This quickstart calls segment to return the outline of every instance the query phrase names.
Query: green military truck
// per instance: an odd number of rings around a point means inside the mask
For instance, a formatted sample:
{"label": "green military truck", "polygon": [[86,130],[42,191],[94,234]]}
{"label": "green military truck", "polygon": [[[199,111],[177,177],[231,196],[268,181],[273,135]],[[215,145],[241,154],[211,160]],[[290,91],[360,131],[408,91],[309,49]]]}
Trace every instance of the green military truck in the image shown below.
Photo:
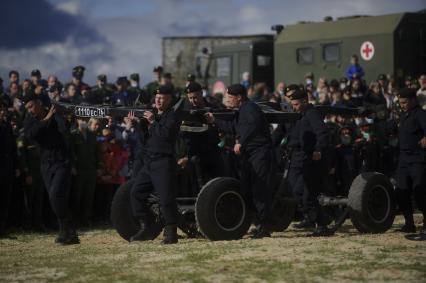
{"label": "green military truck", "polygon": [[281,81],[301,83],[306,72],[312,72],[315,77],[324,76],[328,78],[338,78],[344,76],[351,54],[357,54],[360,60],[360,65],[364,68],[366,81],[368,82],[376,79],[378,74],[384,73],[394,75],[399,81],[408,75],[416,75],[426,72],[426,13],[401,13],[388,15],[370,17],[366,16],[360,16],[341,18],[335,21],[327,21],[319,23],[301,23],[285,27],[277,36],[274,43],[275,62],[275,82]]}
{"label": "green military truck", "polygon": [[211,69],[214,80],[220,80],[226,85],[228,85],[241,82],[243,72],[249,72],[253,81],[258,82],[265,82],[269,87],[273,87],[274,83],[274,60],[273,35],[268,38],[261,40],[254,40],[250,42],[223,46],[219,46],[213,50],[212,58],[213,63]]}
{"label": "green military truck", "polygon": [[[378,74],[391,74],[400,82],[408,75],[415,76],[426,72],[426,10],[415,13],[403,13],[378,16],[355,16],[339,18],[334,20],[329,17],[323,22],[303,22],[283,27],[275,26],[276,36],[260,41],[253,41],[249,43],[221,46],[213,49],[212,76],[210,80],[212,86],[217,80],[226,84],[240,82],[242,73],[246,71],[251,73],[253,82],[266,82],[271,87],[281,81],[289,83],[304,83],[305,73],[312,72],[316,79],[321,76],[328,78],[339,78],[345,75],[352,54],[358,55],[360,64],[364,69],[366,82],[377,79]],[[273,53],[270,52],[270,46],[273,46]],[[273,61],[264,60],[273,57]]]}

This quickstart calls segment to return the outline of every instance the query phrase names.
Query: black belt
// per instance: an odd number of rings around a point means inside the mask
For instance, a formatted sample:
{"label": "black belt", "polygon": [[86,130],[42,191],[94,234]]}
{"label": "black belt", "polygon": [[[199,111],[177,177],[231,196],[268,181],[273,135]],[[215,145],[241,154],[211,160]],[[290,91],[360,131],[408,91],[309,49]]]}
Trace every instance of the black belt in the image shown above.
{"label": "black belt", "polygon": [[148,153],[144,156],[147,156],[145,157],[151,160],[161,158],[173,158],[174,156],[173,154],[161,153]]}

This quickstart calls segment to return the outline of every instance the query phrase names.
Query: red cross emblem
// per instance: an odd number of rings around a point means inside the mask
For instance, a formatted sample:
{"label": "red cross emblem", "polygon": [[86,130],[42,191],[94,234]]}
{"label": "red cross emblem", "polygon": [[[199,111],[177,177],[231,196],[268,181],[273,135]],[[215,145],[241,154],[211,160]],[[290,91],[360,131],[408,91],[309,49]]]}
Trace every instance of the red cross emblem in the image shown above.
{"label": "red cross emblem", "polygon": [[367,61],[371,60],[373,58],[375,51],[374,45],[371,42],[367,41],[363,43],[362,44],[360,50],[360,54],[363,59]]}

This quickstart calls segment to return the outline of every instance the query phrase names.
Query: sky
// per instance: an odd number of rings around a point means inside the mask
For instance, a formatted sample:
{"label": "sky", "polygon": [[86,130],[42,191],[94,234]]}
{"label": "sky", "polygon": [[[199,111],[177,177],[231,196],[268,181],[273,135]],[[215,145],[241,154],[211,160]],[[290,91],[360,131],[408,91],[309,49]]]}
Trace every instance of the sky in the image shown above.
{"label": "sky", "polygon": [[116,77],[130,74],[135,72],[140,74],[142,83],[152,80],[152,67],[161,64],[161,38],[165,36],[232,35],[272,33],[270,27],[275,24],[293,24],[299,21],[321,21],[326,16],[338,17],[352,15],[378,15],[394,13],[419,11],[426,8],[426,0],[300,0],[296,1],[284,0],[213,0],[87,0],[0,0],[0,75],[7,85],[8,72],[13,69],[21,72],[21,79],[28,78],[32,69],[39,69],[45,78],[50,74],[56,74],[62,82],[70,81],[72,67],[79,65],[86,66],[85,82],[93,85],[98,74],[107,74],[110,81],[114,81]]}

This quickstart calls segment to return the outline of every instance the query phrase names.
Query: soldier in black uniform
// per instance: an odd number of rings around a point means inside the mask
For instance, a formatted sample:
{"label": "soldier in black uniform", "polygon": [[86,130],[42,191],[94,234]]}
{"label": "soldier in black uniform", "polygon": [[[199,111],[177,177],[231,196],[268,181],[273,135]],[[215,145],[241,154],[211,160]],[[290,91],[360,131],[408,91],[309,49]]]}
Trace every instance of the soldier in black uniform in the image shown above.
{"label": "soldier in black uniform", "polygon": [[236,135],[236,140],[234,148],[234,153],[241,158],[242,163],[241,176],[242,188],[247,188],[247,195],[251,197],[257,213],[259,224],[252,238],[257,238],[270,237],[270,232],[268,226],[268,222],[270,219],[270,214],[272,198],[273,181],[275,176],[276,165],[268,123],[263,113],[258,105],[248,100],[246,89],[240,84],[235,84],[230,86],[227,90],[229,106],[234,109],[238,109],[238,113],[233,121],[228,121],[215,119],[212,113],[207,113],[206,118],[209,123],[215,123],[218,128],[227,133],[232,133]]}
{"label": "soldier in black uniform", "polygon": [[[147,214],[148,210],[147,203],[149,196],[153,191],[159,198],[159,203],[165,221],[164,238],[161,244],[173,244],[178,242],[177,231],[178,213],[176,199],[176,175],[175,144],[177,139],[181,122],[178,113],[172,110],[173,93],[173,89],[166,85],[158,87],[155,99],[155,112],[146,111],[143,116],[149,123],[148,129],[143,147],[144,165],[139,171],[134,179],[134,185],[131,191],[131,205],[134,215],[139,221],[140,225],[140,229],[135,235],[131,237],[131,241],[139,241],[144,240],[150,224],[147,221]],[[132,118],[131,113],[128,118]]]}
{"label": "soldier in black uniform", "polygon": [[1,99],[0,102],[0,162],[1,166],[0,175],[1,184],[0,189],[0,238],[7,236],[6,231],[6,225],[13,184],[15,173],[17,155],[16,140],[10,122],[7,118],[7,110],[8,106],[6,102]]}
{"label": "soldier in black uniform", "polygon": [[162,76],[163,71],[163,67],[161,66],[156,66],[155,68],[154,66],[153,72],[155,80],[151,82],[144,86],[143,90],[152,98],[155,97],[156,93],[156,91],[160,85],[160,81]]}
{"label": "soldier in black uniform", "polygon": [[39,144],[41,152],[41,173],[48,193],[51,206],[58,219],[60,227],[59,233],[55,240],[56,243],[67,245],[80,243],[78,237],[70,221],[68,206],[69,202],[70,182],[71,173],[69,161],[69,150],[64,135],[66,129],[65,122],[60,115],[56,114],[55,108],[53,104],[49,110],[44,108],[39,98],[33,94],[26,96],[25,103],[25,107],[28,112],[24,122],[24,130],[25,136]]}
{"label": "soldier in black uniform", "polygon": [[115,105],[120,106],[118,105],[125,106],[134,106],[137,96],[137,94],[128,90],[129,80],[128,82],[127,77],[123,76],[124,77],[118,77],[116,83],[117,91],[113,94],[112,99],[112,104]]}
{"label": "soldier in black uniform", "polygon": [[149,94],[144,90],[140,88],[140,78],[138,73],[133,73],[129,76],[130,80],[130,86],[128,89],[129,92],[135,94],[133,95],[136,96],[135,106],[143,105],[149,105],[151,101],[151,95],[147,95]]}
{"label": "soldier in black uniform", "polygon": [[416,228],[414,224],[413,215],[413,209],[411,203],[411,195],[413,194],[418,208],[423,214],[423,225],[421,233],[426,233],[426,111],[422,110],[419,106],[416,99],[416,93],[414,89],[402,89],[399,95],[399,103],[403,112],[400,117],[399,134],[399,141],[400,149],[399,162],[397,170],[397,198],[398,204],[405,218],[405,224],[400,231],[405,232],[415,232]]}
{"label": "soldier in black uniform", "polygon": [[291,95],[291,103],[294,110],[301,114],[301,118],[297,121],[291,131],[290,138],[288,145],[292,150],[290,163],[289,178],[289,182],[294,192],[307,190],[304,197],[304,213],[308,215],[316,223],[318,227],[310,236],[327,236],[333,234],[326,226],[326,220],[317,198],[323,190],[322,181],[322,175],[326,175],[323,155],[327,149],[328,133],[321,114],[308,102],[308,95],[302,90],[295,90]]}
{"label": "soldier in black uniform", "polygon": [[[197,176],[198,180],[193,180],[198,185],[198,189],[207,181],[216,177],[224,176],[224,166],[220,149],[218,145],[220,142],[217,127],[209,126],[207,130],[203,132],[182,132],[181,135],[188,149],[188,158],[194,167],[197,174],[193,174],[194,177]],[[188,109],[201,109],[206,107],[215,108],[217,107],[209,103],[202,95],[202,86],[196,82],[190,82],[186,87],[185,91],[189,104]]]}
{"label": "soldier in black uniform", "polygon": [[115,89],[115,85],[108,83],[108,79],[106,75],[105,74],[101,74],[97,76],[97,81],[96,86],[93,86],[87,99],[87,102],[93,104],[112,104],[112,97],[114,93]]}
{"label": "soldier in black uniform", "polygon": [[84,82],[83,81],[84,74],[85,70],[85,67],[80,65],[75,67],[74,67],[72,71],[72,80],[64,86],[64,89],[67,89],[69,84],[74,84],[76,88],[77,97],[78,96],[82,95],[83,90],[88,89],[90,89],[89,85]]}

